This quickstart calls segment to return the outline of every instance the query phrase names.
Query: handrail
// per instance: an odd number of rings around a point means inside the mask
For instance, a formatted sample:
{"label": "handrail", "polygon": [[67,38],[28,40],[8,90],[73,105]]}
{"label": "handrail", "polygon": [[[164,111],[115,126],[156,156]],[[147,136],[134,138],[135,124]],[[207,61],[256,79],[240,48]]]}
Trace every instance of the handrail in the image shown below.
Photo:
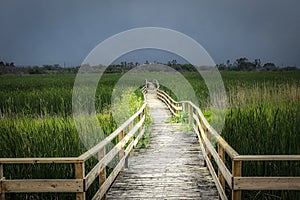
{"label": "handrail", "polygon": [[211,135],[215,137],[215,138],[218,142],[224,149],[230,157],[231,158],[232,158],[239,155],[220,135],[217,132],[209,123],[206,119],[204,115],[200,109],[195,104],[190,101],[182,101],[182,103],[187,103],[193,107],[193,109],[195,109],[200,118],[199,120],[203,123],[203,125]]}
{"label": "handrail", "polygon": [[0,164],[27,164],[48,163],[65,163],[63,164],[72,163],[79,163],[83,161],[77,157],[63,157],[61,158],[0,158]]}
{"label": "handrail", "polygon": [[[45,192],[71,192],[76,193],[76,199],[85,199],[85,194],[88,189],[95,180],[97,178],[99,178],[100,186],[93,199],[98,199],[104,197],[111,184],[112,184],[119,172],[129,165],[129,156],[133,156],[133,149],[142,137],[145,131],[144,127],[143,127],[146,116],[146,109],[147,103],[145,95],[148,89],[144,87],[140,90],[143,92],[145,102],[138,111],[134,114],[112,133],[99,143],[83,154],[77,157],[47,158],[0,158],[0,200],[5,199],[5,193],[30,192],[40,193]],[[4,178],[4,165],[9,164],[45,164],[43,163],[74,164],[75,170],[75,175],[74,179],[18,179],[13,180]],[[85,162],[97,153],[98,158],[98,163],[94,166],[92,170],[85,175]],[[107,178],[106,176],[106,165],[118,154],[119,156],[119,162]],[[118,135],[119,142],[108,152],[106,152],[106,146],[111,143],[113,139],[117,137]],[[127,134],[124,132],[128,129]]]}
{"label": "handrail", "polygon": [[158,99],[162,100],[167,106],[171,112],[174,116],[179,116],[179,113],[182,109],[181,105],[180,107],[180,102],[178,102],[171,98],[168,94],[163,91],[159,89],[157,89],[157,95]]}
{"label": "handrail", "polygon": [[[232,193],[231,195],[233,200],[241,200],[241,190],[300,190],[300,177],[242,177],[242,163],[248,161],[300,161],[300,155],[239,155],[237,151],[230,146],[217,132],[209,123],[206,119],[200,108],[190,101],[183,101],[177,102],[164,92],[158,89],[158,98],[164,102],[173,115],[178,116],[180,110],[188,113],[189,123],[193,125],[194,130],[197,135],[199,142],[205,161],[205,163],[209,170],[216,185],[220,199],[227,199],[225,192],[225,182],[227,183]],[[225,153],[228,155],[232,163],[232,168],[231,173],[225,163]],[[212,163],[212,156],[218,168],[218,173],[216,173]],[[217,151],[211,142],[212,136],[217,144]]]}
{"label": "handrail", "polygon": [[235,157],[234,156],[234,160],[239,161],[299,161],[300,159],[300,155],[239,155]]}
{"label": "handrail", "polygon": [[114,138],[118,136],[120,132],[130,125],[135,118],[143,112],[147,104],[145,102],[140,109],[126,121],[112,133],[95,146],[91,148],[91,149],[79,156],[79,159],[86,161],[88,159],[98,152],[100,150],[110,143],[111,143]]}

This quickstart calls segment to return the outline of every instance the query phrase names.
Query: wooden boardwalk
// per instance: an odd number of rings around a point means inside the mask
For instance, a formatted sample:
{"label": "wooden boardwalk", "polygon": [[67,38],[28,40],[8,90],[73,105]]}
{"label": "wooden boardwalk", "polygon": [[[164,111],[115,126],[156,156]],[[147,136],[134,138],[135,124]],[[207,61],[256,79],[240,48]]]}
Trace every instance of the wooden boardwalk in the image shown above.
{"label": "wooden boardwalk", "polygon": [[136,150],[135,154],[130,160],[130,167],[121,172],[107,193],[107,199],[115,200],[116,199],[206,199],[218,199],[218,193],[208,169],[204,166],[204,162],[198,141],[193,131],[187,132],[183,131],[180,124],[174,124],[166,123],[166,119],[170,118],[170,114],[166,107],[161,101],[157,99],[155,93],[151,93],[147,95],[148,106],[154,122],[152,126],[152,138],[147,148]]}
{"label": "wooden boardwalk", "polygon": [[[110,199],[214,199],[227,200],[229,196],[234,200],[242,200],[242,190],[300,190],[300,176],[291,177],[275,176],[270,177],[260,176],[243,176],[242,169],[249,161],[254,162],[284,161],[293,162],[300,162],[300,155],[240,155],[213,129],[199,108],[191,101],[176,102],[166,93],[159,89],[159,84],[156,80],[146,81],[146,85],[141,90],[143,94],[147,93],[147,100],[136,113],[129,118],[119,127],[103,140],[87,151],[77,157],[2,158],[0,158],[0,200],[5,199],[6,193],[9,200],[11,193],[76,193],[76,199],[86,199],[87,192],[97,178],[100,184],[92,199],[101,199],[105,196]],[[27,164],[42,165],[46,164],[52,165],[57,163],[62,164],[73,165],[75,170],[74,177],[66,179],[13,179],[7,170],[6,165],[22,165]],[[153,136],[147,148],[136,150],[135,156],[131,156],[131,151],[144,132],[145,111],[147,104],[154,121],[151,132]],[[169,110],[175,115],[179,112],[184,108],[194,131],[184,132],[180,124],[165,123],[170,116]],[[91,170],[85,170],[86,161],[94,156],[98,156],[99,160]],[[114,162],[117,155],[119,155],[119,161],[110,174],[106,177],[106,169],[107,163]],[[107,152],[107,146],[116,139],[120,139],[118,143]],[[232,163],[230,170],[225,163],[225,155]],[[122,171],[124,165],[128,163],[126,158],[130,159],[129,168]],[[157,99],[157,96],[168,105],[169,111],[163,103]],[[231,195],[225,194],[225,188],[231,191]],[[196,135],[202,139],[199,144]],[[202,166],[206,160],[207,168]],[[213,165],[217,165],[218,171],[215,170]],[[204,151],[203,156],[200,149]],[[124,129],[127,134],[124,136]],[[225,187],[226,182],[229,187]]]}

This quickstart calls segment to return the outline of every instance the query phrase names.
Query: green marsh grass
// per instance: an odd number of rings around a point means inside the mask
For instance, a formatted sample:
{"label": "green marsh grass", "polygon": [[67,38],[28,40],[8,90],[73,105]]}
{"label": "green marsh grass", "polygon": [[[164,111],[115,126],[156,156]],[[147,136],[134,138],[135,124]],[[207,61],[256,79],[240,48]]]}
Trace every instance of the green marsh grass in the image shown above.
{"label": "green marsh grass", "polygon": [[[72,89],[75,78],[75,75],[62,75],[2,75],[0,81],[0,157],[6,158],[47,157],[76,157],[87,151],[78,134],[72,116]],[[13,179],[36,178],[48,179],[57,178],[74,178],[74,166],[70,164],[26,164],[22,165],[4,165],[4,176]],[[103,76],[99,83],[99,86],[96,92],[96,103],[97,116],[100,125],[106,135],[112,133],[117,127],[110,105],[111,103],[111,95],[114,86],[120,77],[118,73]],[[6,194],[7,199],[74,199],[74,194]],[[123,113],[121,107],[125,105],[120,103],[118,113],[125,116],[124,121],[127,116],[136,112],[143,103],[142,95],[140,91],[130,94],[125,91],[125,95],[118,100],[121,102],[121,98],[130,98],[129,113]],[[86,172],[92,169],[96,162],[96,158],[91,158],[86,163]],[[88,199],[94,194],[97,189],[97,180],[88,191]],[[101,141],[100,133],[95,133],[94,138],[94,144]],[[149,115],[147,115],[146,124],[151,122]],[[111,170],[108,166],[107,173],[109,174]],[[112,142],[118,143],[117,138]]]}
{"label": "green marsh grass", "polygon": [[[71,116],[72,108],[72,89],[76,75],[63,74],[61,75],[0,75],[0,157],[24,157],[77,156],[86,151],[79,138]],[[300,133],[300,72],[227,72],[221,74],[225,85],[228,101],[227,115],[224,127],[221,134],[229,144],[241,154],[300,154]],[[114,86],[122,75],[119,74],[107,74],[101,78],[96,95],[96,107],[99,120],[105,133],[109,134],[116,128],[110,106],[111,95]],[[41,177],[46,178],[67,177],[74,177],[74,170],[72,165],[38,165],[16,166],[5,166],[5,176],[13,178]],[[250,162],[243,165],[243,176],[300,176],[300,162]],[[191,84],[198,98],[201,109],[210,116],[208,89],[198,73],[183,74]],[[258,191],[248,192],[244,191],[242,197],[246,199],[296,199],[300,196],[299,192],[291,191]],[[53,195],[45,194],[41,195],[32,194],[19,197],[25,199],[54,199]],[[141,103],[142,94],[137,91],[132,101],[139,101],[131,104],[134,111]],[[91,159],[87,164],[87,171],[95,164],[95,159]],[[72,194],[62,194],[59,198],[64,199],[73,198]],[[88,192],[93,193],[96,186],[95,184]],[[142,147],[148,145],[141,142]],[[175,95],[169,91],[172,97]],[[150,135],[147,140],[151,139]]]}

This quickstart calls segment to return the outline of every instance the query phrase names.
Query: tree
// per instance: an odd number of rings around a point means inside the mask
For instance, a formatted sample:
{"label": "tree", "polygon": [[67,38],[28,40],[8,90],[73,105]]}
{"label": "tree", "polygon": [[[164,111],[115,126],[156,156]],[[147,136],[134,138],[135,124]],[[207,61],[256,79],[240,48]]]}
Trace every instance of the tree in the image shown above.
{"label": "tree", "polygon": [[276,68],[276,65],[274,63],[268,62],[269,63],[265,63],[263,66],[263,70],[264,69],[268,71],[277,69]]}
{"label": "tree", "polygon": [[226,62],[226,66],[228,67],[232,64],[230,64],[230,61],[229,58]]}
{"label": "tree", "polygon": [[247,61],[249,60],[245,57],[242,57],[236,60],[237,64],[237,70],[242,70],[240,71],[245,70],[250,71],[256,68],[256,65],[254,63]]}
{"label": "tree", "polygon": [[173,66],[177,64],[177,60],[173,59],[175,60],[171,60],[173,61],[171,62]]}
{"label": "tree", "polygon": [[246,64],[248,61],[249,60],[245,57],[241,57],[241,58],[236,59],[237,65],[238,70],[243,70],[245,68]]}
{"label": "tree", "polygon": [[254,63],[256,67],[261,67],[261,60],[259,59],[255,59]]}
{"label": "tree", "polygon": [[120,63],[122,64],[121,65],[124,67],[128,66],[127,65],[127,62],[125,61]]}

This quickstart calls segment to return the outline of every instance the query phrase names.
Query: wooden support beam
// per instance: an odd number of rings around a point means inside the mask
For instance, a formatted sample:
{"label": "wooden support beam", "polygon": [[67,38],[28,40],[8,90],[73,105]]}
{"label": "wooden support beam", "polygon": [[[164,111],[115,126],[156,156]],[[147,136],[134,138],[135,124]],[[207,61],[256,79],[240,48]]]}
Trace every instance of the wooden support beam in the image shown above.
{"label": "wooden support beam", "polygon": [[[106,167],[104,167],[100,173],[99,176],[99,185],[100,187],[105,183],[106,179]],[[98,153],[98,159],[99,161],[105,157],[106,153],[106,149],[105,147],[101,149]],[[106,194],[104,194],[101,199],[104,200],[106,199]]]}
{"label": "wooden support beam", "polygon": [[[234,185],[235,184],[234,181],[236,177],[241,177],[242,175],[242,161],[240,161],[232,160],[232,177],[233,175],[232,185]],[[232,186],[232,200],[241,200],[241,190],[237,190]]]}
{"label": "wooden support beam", "polygon": [[[224,192],[225,190],[225,179],[220,168],[218,168],[218,178],[222,188],[223,188]],[[223,145],[218,144],[218,154],[223,163],[225,163],[225,152],[223,147],[221,146]],[[220,195],[219,198],[220,200]]]}
{"label": "wooden support beam", "polygon": [[190,104],[188,104],[188,116],[189,124],[192,124],[192,108]]}
{"label": "wooden support beam", "polygon": [[[144,111],[142,112],[138,115],[138,121],[141,121],[143,117],[144,113]],[[141,133],[143,129],[143,126],[140,126],[139,131],[139,133]]]}
{"label": "wooden support beam", "polygon": [[60,192],[70,192],[83,193],[84,191],[84,186],[83,179],[31,179],[11,180],[7,180],[3,179],[2,182],[3,190],[7,193],[39,193]]}
{"label": "wooden support beam", "polygon": [[243,190],[300,190],[300,177],[235,177],[234,180],[234,189]]}
{"label": "wooden support beam", "polygon": [[4,180],[4,171],[3,164],[0,163],[0,198],[1,200],[5,200],[5,193],[4,192],[2,180]]}
{"label": "wooden support beam", "polygon": [[76,163],[81,163],[82,161],[80,158],[76,157],[59,157],[57,158],[53,157],[51,158],[0,158],[0,164],[39,164],[56,163],[66,164],[69,163],[71,164]]}
{"label": "wooden support beam", "polygon": [[[133,128],[133,120],[129,125],[129,133]],[[134,154],[134,149],[132,148],[130,152],[130,156],[131,158]],[[130,142],[134,141],[133,140],[133,136],[132,136],[129,141]]]}
{"label": "wooden support beam", "polygon": [[[119,162],[124,156],[124,148],[123,146],[119,152]],[[119,135],[119,142],[123,140],[124,136],[124,131],[122,130]],[[125,170],[124,169],[124,164],[123,167],[122,166],[121,171]]]}
{"label": "wooden support beam", "polygon": [[[204,126],[204,131],[210,144],[211,144],[211,134],[208,130],[207,127]],[[210,151],[209,150],[207,155],[210,161],[211,161],[212,156]]]}
{"label": "wooden support beam", "polygon": [[[75,178],[77,179],[81,179],[83,180],[85,176],[85,167],[84,162],[80,163],[75,163]],[[87,199],[85,197],[85,187],[83,191],[84,192],[77,192],[76,195],[76,200],[83,200]],[[85,186],[85,183],[82,184]]]}

